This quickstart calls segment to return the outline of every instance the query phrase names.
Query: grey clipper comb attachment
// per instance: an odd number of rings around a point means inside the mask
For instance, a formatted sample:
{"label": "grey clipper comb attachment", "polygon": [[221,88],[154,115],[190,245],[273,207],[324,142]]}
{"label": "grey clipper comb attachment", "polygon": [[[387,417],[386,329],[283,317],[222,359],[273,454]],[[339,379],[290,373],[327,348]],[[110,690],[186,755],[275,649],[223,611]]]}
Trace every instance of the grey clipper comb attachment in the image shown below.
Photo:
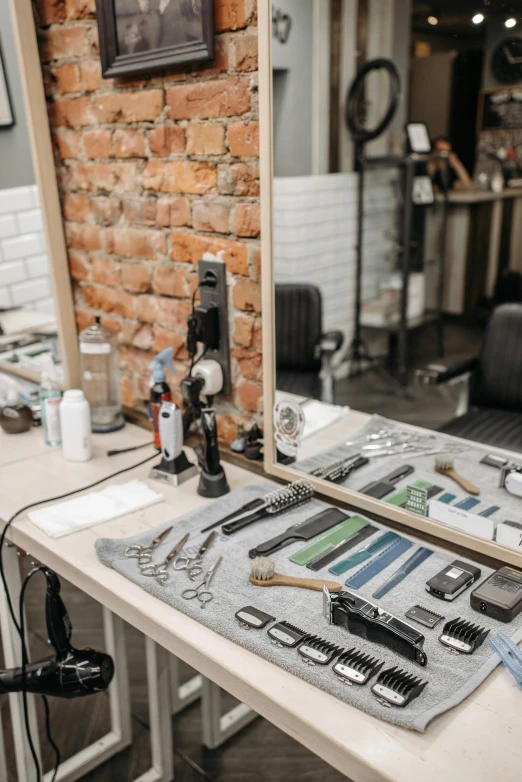
{"label": "grey clipper comb attachment", "polygon": [[453,654],[471,654],[482,645],[488,635],[490,630],[462,619],[457,618],[447,622],[444,626],[442,633],[438,640],[449,649]]}
{"label": "grey clipper comb attachment", "polygon": [[286,647],[293,648],[304,641],[308,634],[304,631],[286,621],[282,621],[269,628],[267,633],[271,639],[271,643],[276,646],[281,648]]}
{"label": "grey clipper comb attachment", "polygon": [[298,648],[298,652],[301,656],[303,662],[311,666],[318,664],[326,666],[341,653],[342,648],[317,636],[308,635]]}
{"label": "grey clipper comb attachment", "polygon": [[404,707],[420,695],[428,683],[405,671],[395,666],[391,668],[381,672],[377,680],[371,690],[381,705],[387,707]]}
{"label": "grey clipper comb attachment", "polygon": [[236,612],[235,616],[238,620],[241,627],[248,630],[253,629],[263,629],[269,622],[274,620],[276,618],[252,606],[247,606]]}
{"label": "grey clipper comb attachment", "polygon": [[333,667],[333,671],[337,677],[342,683],[350,685],[355,684],[360,685],[364,685],[375,675],[380,671],[384,663],[375,658],[356,649],[352,648],[341,655]]}

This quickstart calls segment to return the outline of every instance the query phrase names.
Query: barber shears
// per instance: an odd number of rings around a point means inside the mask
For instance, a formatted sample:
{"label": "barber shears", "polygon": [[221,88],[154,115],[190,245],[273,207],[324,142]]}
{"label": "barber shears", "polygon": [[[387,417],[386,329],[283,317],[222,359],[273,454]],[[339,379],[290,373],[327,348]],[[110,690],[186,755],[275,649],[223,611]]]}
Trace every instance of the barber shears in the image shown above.
{"label": "barber shears", "polygon": [[159,584],[163,585],[168,579],[168,568],[170,564],[181,552],[189,537],[189,533],[187,533],[168,554],[163,562],[155,565],[149,565],[141,569],[142,574],[146,576],[154,577]]}
{"label": "barber shears", "polygon": [[210,547],[217,536],[217,532],[214,531],[210,533],[197,552],[194,557],[180,555],[173,561],[173,569],[177,571],[186,570],[189,578],[192,581],[202,573],[202,560],[205,553]]}
{"label": "barber shears", "polygon": [[172,525],[153,539],[149,545],[142,545],[136,544],[128,547],[125,552],[125,556],[128,558],[136,558],[138,561],[138,565],[141,569],[151,563],[153,551],[155,550],[168,535],[172,529]]}
{"label": "barber shears", "polygon": [[201,608],[205,608],[205,604],[213,600],[213,593],[209,590],[209,586],[216,571],[223,558],[221,556],[216,559],[207,572],[202,582],[194,587],[186,589],[181,593],[181,597],[186,600],[198,599]]}

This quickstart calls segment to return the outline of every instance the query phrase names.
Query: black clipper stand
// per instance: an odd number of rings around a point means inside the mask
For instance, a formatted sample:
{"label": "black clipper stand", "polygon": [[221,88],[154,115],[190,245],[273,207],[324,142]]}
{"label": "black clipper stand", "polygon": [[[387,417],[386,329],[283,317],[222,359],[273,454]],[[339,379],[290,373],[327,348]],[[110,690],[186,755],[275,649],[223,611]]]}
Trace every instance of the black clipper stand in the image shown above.
{"label": "black clipper stand", "polygon": [[230,490],[225,473],[221,465],[218,444],[215,410],[212,408],[204,408],[202,411],[202,424],[205,440],[205,453],[201,467],[200,482],[197,490],[199,495],[208,498],[217,498],[230,492]]}

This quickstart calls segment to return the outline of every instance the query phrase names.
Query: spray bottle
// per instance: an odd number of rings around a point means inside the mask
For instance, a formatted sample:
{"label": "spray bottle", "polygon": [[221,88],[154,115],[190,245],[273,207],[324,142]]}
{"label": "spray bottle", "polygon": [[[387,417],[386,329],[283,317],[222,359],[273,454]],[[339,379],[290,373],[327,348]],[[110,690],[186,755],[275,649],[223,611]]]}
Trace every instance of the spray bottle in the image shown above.
{"label": "spray bottle", "polygon": [[159,429],[159,422],[160,410],[162,402],[171,402],[171,391],[166,379],[165,367],[175,374],[175,370],[172,362],[173,356],[173,347],[169,347],[159,353],[149,365],[149,369],[152,369],[152,380],[150,396],[150,417],[152,418],[153,426],[154,446],[159,449],[161,448],[161,441]]}

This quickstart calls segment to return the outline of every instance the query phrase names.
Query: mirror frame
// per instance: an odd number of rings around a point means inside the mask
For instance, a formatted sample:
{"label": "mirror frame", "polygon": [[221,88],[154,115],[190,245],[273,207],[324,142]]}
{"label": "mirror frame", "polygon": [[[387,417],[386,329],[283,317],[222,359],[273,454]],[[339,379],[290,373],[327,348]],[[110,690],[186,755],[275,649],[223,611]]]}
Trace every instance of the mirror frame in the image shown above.
{"label": "mirror frame", "polygon": [[[76,324],[71,284],[54,156],[36,32],[31,0],[9,0],[9,6],[14,32],[14,36],[34,173],[38,190],[48,257],[50,282],[55,305],[57,328],[64,371],[64,388],[78,386],[80,379],[80,366]],[[18,368],[0,359],[0,369],[10,373],[40,383],[40,373]]]}
{"label": "mirror frame", "polygon": [[[290,482],[304,477],[304,474],[277,462],[274,440],[273,411],[275,400],[275,327],[272,213],[273,205],[273,133],[272,68],[272,0],[258,0],[259,84],[261,220],[263,352],[264,447],[264,467],[268,474]],[[369,513],[385,522],[389,520],[410,528],[412,533],[421,532],[439,539],[482,554],[499,561],[522,567],[522,553],[474,536],[426,517],[419,516],[403,509],[393,507],[377,500],[317,478],[307,476],[318,493],[351,506],[362,513]],[[489,451],[507,452],[490,446]],[[460,438],[452,437],[458,443]]]}

